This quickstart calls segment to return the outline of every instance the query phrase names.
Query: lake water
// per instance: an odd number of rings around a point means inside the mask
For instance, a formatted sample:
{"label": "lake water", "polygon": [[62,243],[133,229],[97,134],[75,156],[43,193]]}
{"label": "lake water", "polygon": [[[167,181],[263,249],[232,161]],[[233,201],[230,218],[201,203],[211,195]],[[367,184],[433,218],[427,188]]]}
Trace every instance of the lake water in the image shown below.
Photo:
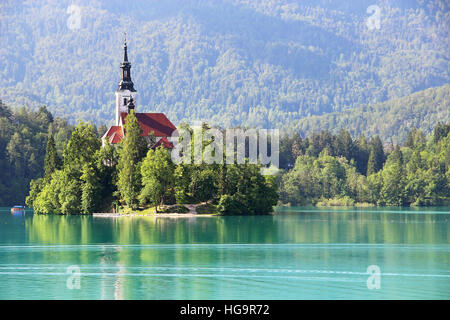
{"label": "lake water", "polygon": [[[415,209],[373,208],[354,210],[337,210],[295,207],[278,210],[275,216],[167,218],[141,217],[99,218],[88,216],[73,216],[11,215],[9,209],[0,210],[0,299],[450,299],[450,246],[448,237],[450,208]],[[380,278],[373,274],[369,282],[371,289],[367,285],[369,265],[381,272]],[[77,290],[77,276],[67,272],[80,270],[79,286]]]}

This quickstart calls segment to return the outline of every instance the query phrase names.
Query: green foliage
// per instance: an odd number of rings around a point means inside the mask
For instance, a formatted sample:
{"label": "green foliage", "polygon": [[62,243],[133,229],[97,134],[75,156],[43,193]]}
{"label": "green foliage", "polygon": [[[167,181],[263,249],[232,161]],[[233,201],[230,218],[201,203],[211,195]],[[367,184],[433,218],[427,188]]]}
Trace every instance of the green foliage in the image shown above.
{"label": "green foliage", "polygon": [[189,212],[189,209],[186,207],[182,205],[169,205],[171,206],[166,206],[159,210],[158,212],[161,213],[180,213],[180,214]]}
{"label": "green foliage", "polygon": [[126,138],[122,140],[118,153],[119,153],[118,168],[118,181],[117,186],[122,198],[129,207],[136,208],[138,204],[138,198],[141,186],[140,162],[143,157],[143,151],[146,147],[145,139],[141,135],[142,131],[133,111],[127,116],[124,128],[126,134]]}
{"label": "green foliage", "polygon": [[230,215],[258,215],[270,213],[278,200],[277,185],[274,178],[271,176],[266,177],[260,174],[261,166],[246,163],[242,164],[228,165],[226,180],[229,187],[229,193],[222,195],[219,200],[218,210],[221,214]]}
{"label": "green foliage", "polygon": [[433,132],[433,139],[434,143],[437,143],[442,139],[448,136],[448,133],[450,133],[450,122],[445,124],[438,122]]}
{"label": "green foliage", "polygon": [[357,172],[353,165],[349,164],[345,158],[338,158],[322,153],[319,157],[305,156],[299,157],[294,168],[282,177],[280,196],[282,202],[294,205],[303,205],[313,203],[325,199],[330,199],[338,197],[352,197],[359,202],[363,202],[363,197],[364,191],[360,189],[363,176]]}
{"label": "green foliage", "polygon": [[405,190],[406,182],[402,154],[401,150],[397,146],[395,150],[389,155],[388,160],[382,170],[381,175],[383,183],[380,193],[381,198],[384,205],[393,206],[400,206],[405,204]]}
{"label": "green foliage", "polygon": [[188,165],[177,165],[174,171],[175,187],[175,196],[176,202],[182,204],[191,202],[190,200],[192,197],[189,192],[190,188],[192,166]]}
{"label": "green foliage", "polygon": [[245,210],[244,198],[242,194],[238,193],[237,193],[233,195],[227,195],[229,194],[222,195],[219,201],[218,208],[218,210],[221,214],[226,215],[241,215],[247,212]]}
{"label": "green foliage", "polygon": [[[57,168],[59,168],[59,155],[57,150],[55,153],[55,145],[51,140],[51,135],[50,131],[57,135],[62,139],[60,132],[70,130],[70,126],[65,122],[58,118],[54,118],[44,106],[35,111],[31,111],[25,108],[17,108],[13,111],[0,100],[0,206],[10,206],[16,204],[23,204],[28,193],[30,185],[30,181],[44,176],[44,161],[49,167],[47,176]],[[46,146],[50,148],[49,158],[45,159],[46,151]],[[37,185],[33,185],[33,189],[35,193]]]}
{"label": "green foliage", "polygon": [[337,197],[330,199],[326,199],[318,202],[316,205],[317,206],[331,207],[336,206],[340,207],[341,206],[354,206],[355,204],[355,200],[354,200],[348,196],[343,196],[345,197]]}
{"label": "green foliage", "polygon": [[164,147],[160,146],[156,150],[150,149],[147,154],[146,158],[144,159],[141,167],[142,185],[143,187],[140,193],[139,198],[141,203],[145,203],[149,202],[157,207],[159,205],[164,205],[164,201],[170,191],[172,192],[174,185],[174,174],[175,168],[168,152]]}
{"label": "green foliage", "polygon": [[[385,155],[381,141],[377,136],[369,142],[370,152],[367,167],[367,177],[359,172],[354,161],[349,161],[342,157],[328,155],[328,147],[322,145],[323,150],[318,156],[308,155],[302,155],[298,157],[294,168],[283,175],[280,182],[280,198],[282,202],[294,205],[301,205],[313,203],[320,205],[345,205],[363,203],[392,206],[415,205],[440,205],[450,197],[450,133],[443,137],[447,125],[438,124],[439,127],[427,141],[421,131],[413,129],[408,135],[407,141],[403,147],[395,146],[384,161]],[[365,138],[360,138],[360,148],[367,150],[362,142]],[[339,154],[340,150],[334,150],[334,154]]]}
{"label": "green foliage", "polygon": [[62,162],[57,152],[55,142],[52,134],[51,134],[48,140],[46,150],[44,162],[44,180],[47,181],[51,178],[52,173],[61,168],[62,164]]}
{"label": "green foliage", "polygon": [[37,178],[39,179],[32,180],[30,183],[30,189],[29,194],[26,198],[26,205],[29,207],[33,207],[33,204],[36,199],[41,191],[43,186],[44,186],[44,180],[41,178]]}
{"label": "green foliage", "polygon": [[196,213],[199,214],[218,214],[219,212],[217,207],[218,206],[211,203],[204,203],[206,204],[201,204],[196,207]]}
{"label": "green foliage", "polygon": [[372,147],[369,154],[369,155],[367,167],[367,176],[371,176],[370,175],[375,173],[380,170],[377,170],[377,165],[376,160],[375,151]]}
{"label": "green foliage", "polygon": [[79,123],[73,132],[63,152],[64,161],[62,169],[52,169],[57,167],[56,148],[51,136],[48,144],[45,164],[48,175],[43,179],[39,179],[31,182],[30,190],[30,194],[27,201],[33,208],[36,213],[49,214],[70,214],[91,213],[95,211],[99,208],[101,198],[104,188],[101,183],[102,171],[99,167],[100,157],[100,142],[96,134],[93,126],[83,123]]}
{"label": "green foliage", "polygon": [[107,210],[109,206],[108,202],[112,202],[117,203],[118,199],[117,200],[115,196],[117,191],[117,179],[118,181],[117,172],[117,167],[119,156],[116,148],[109,143],[108,140],[105,140],[105,145],[97,151],[96,159],[96,167],[99,183],[101,186],[101,191],[100,198],[106,202],[106,208],[104,204],[100,204],[100,208]]}
{"label": "green foliage", "polygon": [[373,138],[372,138],[369,144],[369,149],[370,151],[367,166],[367,174],[368,176],[374,173],[376,173],[382,169],[385,159],[385,154],[383,149],[383,145],[380,138],[377,136]]}
{"label": "green foliage", "polygon": [[206,166],[198,167],[194,172],[190,186],[193,197],[199,201],[203,202],[212,199],[217,195],[218,189],[217,185],[218,183],[218,178],[217,171],[212,165]]}
{"label": "green foliage", "polygon": [[81,172],[84,164],[87,163],[94,163],[97,150],[99,150],[101,144],[100,140],[97,136],[95,127],[86,123],[80,122],[75,128],[75,129],[63,152],[64,162],[64,167],[69,168],[76,171]]}
{"label": "green foliage", "polygon": [[94,213],[95,209],[99,207],[99,203],[101,194],[100,193],[101,187],[99,181],[99,176],[92,164],[86,163],[83,166],[81,179],[83,182],[82,188],[81,203],[81,212],[86,214],[89,213]]}

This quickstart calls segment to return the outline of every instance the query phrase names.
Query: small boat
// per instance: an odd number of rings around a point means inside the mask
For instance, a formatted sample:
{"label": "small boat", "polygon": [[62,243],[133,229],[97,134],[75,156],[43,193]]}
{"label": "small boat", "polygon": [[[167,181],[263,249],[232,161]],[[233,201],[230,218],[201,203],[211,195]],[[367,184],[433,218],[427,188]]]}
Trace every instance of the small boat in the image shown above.
{"label": "small boat", "polygon": [[25,206],[21,206],[17,205],[11,208],[11,214],[21,214],[25,213]]}

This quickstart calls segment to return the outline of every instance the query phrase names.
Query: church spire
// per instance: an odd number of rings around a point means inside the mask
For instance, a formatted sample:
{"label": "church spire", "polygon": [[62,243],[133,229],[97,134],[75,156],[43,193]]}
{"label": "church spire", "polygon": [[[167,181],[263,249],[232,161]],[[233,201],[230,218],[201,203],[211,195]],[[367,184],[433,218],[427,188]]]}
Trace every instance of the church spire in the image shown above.
{"label": "church spire", "polygon": [[128,90],[132,92],[135,92],[134,85],[131,79],[131,65],[129,61],[128,62],[127,45],[126,33],[125,32],[124,47],[123,45],[124,51],[124,56],[123,61],[121,64],[121,80],[119,84],[119,91]]}
{"label": "church spire", "polygon": [[128,62],[127,47],[127,45],[126,32],[124,34],[124,57],[123,62]]}

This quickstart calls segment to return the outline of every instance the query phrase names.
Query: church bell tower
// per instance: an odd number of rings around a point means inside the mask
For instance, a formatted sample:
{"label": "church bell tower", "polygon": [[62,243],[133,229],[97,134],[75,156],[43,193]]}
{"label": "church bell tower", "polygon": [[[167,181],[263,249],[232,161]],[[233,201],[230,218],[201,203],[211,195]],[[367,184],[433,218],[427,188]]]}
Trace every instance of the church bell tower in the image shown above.
{"label": "church bell tower", "polygon": [[121,79],[119,83],[118,89],[115,94],[116,94],[116,125],[120,125],[120,117],[121,113],[128,113],[130,109],[135,109],[136,101],[136,90],[134,89],[134,85],[131,79],[131,64],[128,60],[127,47],[126,36],[125,34],[124,47],[124,57],[120,67],[121,69]]}

